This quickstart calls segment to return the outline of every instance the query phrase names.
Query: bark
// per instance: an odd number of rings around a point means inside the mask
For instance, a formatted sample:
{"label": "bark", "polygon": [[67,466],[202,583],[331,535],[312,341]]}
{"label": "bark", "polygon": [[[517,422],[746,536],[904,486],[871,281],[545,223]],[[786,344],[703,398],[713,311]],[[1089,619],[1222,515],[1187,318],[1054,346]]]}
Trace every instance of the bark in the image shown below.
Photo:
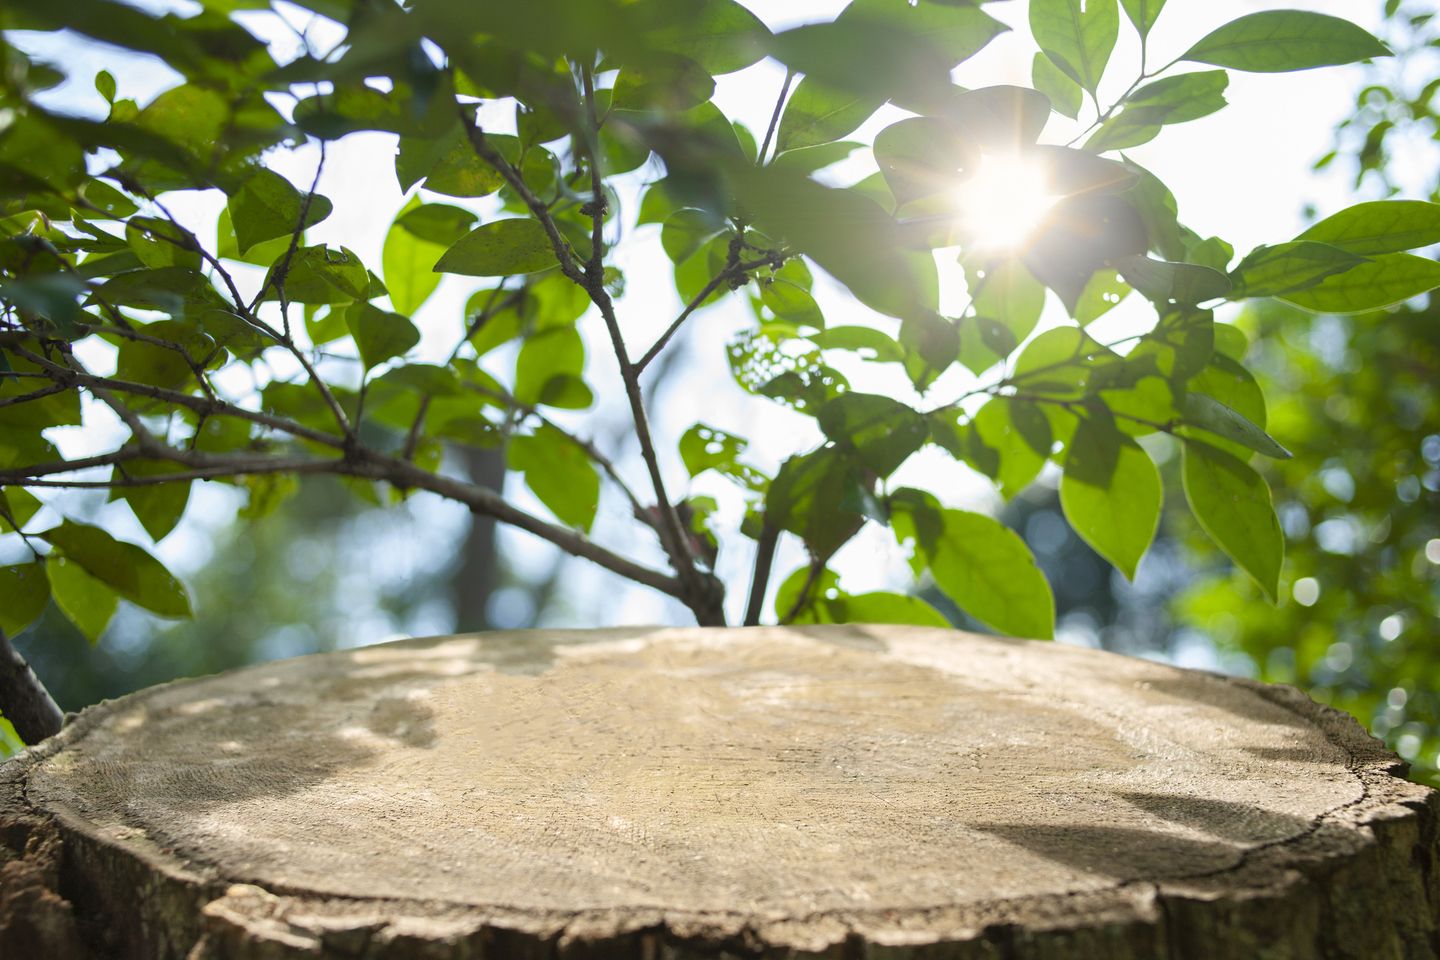
{"label": "bark", "polygon": [[[462,565],[452,580],[452,591],[455,598],[456,630],[462,632],[488,629],[487,603],[495,587],[496,560],[495,541],[496,522],[493,518],[476,512],[472,517],[472,525],[462,550]],[[505,466],[502,450],[498,449],[480,449],[464,447],[463,451],[471,481],[497,491],[503,489]]]}
{"label": "bark", "polygon": [[30,666],[12,645],[4,633],[0,630],[0,714],[8,719],[21,739],[27,744],[35,744],[60,731],[63,719],[62,713]]}
{"label": "bark", "polygon": [[1433,958],[1437,956],[1436,793],[1403,779],[1404,766],[1349,717],[1287,688],[1184,670],[1102,652],[924,628],[831,626],[809,628],[536,630],[417,640],[288,660],[155,688],[90,708],[58,735],[0,768],[0,914],[0,956],[83,958],[631,958],[644,960],[810,954],[842,960],[1311,960],[1315,958]]}

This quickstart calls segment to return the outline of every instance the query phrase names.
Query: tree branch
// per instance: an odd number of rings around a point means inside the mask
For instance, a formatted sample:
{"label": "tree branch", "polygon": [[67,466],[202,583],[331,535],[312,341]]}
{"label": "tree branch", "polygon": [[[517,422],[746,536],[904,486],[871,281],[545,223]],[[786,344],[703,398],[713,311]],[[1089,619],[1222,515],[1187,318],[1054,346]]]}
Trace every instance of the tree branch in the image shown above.
{"label": "tree branch", "polygon": [[63,715],[37,676],[11,644],[4,632],[0,629],[0,711],[27,745],[33,745],[59,732],[63,722]]}
{"label": "tree branch", "polygon": [[247,420],[297,437],[342,450],[345,444],[343,438],[279,417],[246,409],[225,401],[206,399],[168,389],[76,372],[57,365],[23,348],[12,348],[16,354],[40,365],[57,377],[73,376],[75,385],[92,389],[111,390],[145,396],[163,402],[183,406],[204,417],[229,416]]}
{"label": "tree branch", "polygon": [[[642,456],[649,472],[660,522],[656,528],[663,547],[685,590],[681,598],[693,611],[701,625],[724,625],[723,586],[712,574],[703,574],[696,565],[688,537],[666,493],[643,402],[638,369],[630,360],[611,299],[603,284],[603,243],[598,243],[581,282],[604,318],[625,387]],[[602,240],[605,199],[597,149],[592,146],[589,158],[592,192],[588,213],[594,220],[594,236]],[[598,128],[594,102],[593,77],[588,67],[582,71],[587,113],[593,140],[598,142]]]}
{"label": "tree branch", "polygon": [[776,129],[791,84],[795,75],[795,70],[787,70],[787,75],[778,98],[762,145],[757,154],[756,164],[763,166],[765,162],[765,157]]}

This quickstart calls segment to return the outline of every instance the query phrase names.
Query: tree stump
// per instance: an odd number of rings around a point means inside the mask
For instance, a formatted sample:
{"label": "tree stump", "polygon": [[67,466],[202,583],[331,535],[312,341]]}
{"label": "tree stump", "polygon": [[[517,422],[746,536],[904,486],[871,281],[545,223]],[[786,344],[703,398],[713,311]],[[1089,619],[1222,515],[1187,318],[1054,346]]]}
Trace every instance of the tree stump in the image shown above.
{"label": "tree stump", "polygon": [[54,737],[0,766],[0,957],[11,958],[434,958],[646,960],[815,954],[836,960],[1426,958],[1437,957],[1436,793],[1403,779],[1405,766],[1348,715],[1313,702],[1298,691],[1066,646],[911,627],[832,626],[807,628],[534,630],[413,640],[286,660],[161,686],[87,709]]}

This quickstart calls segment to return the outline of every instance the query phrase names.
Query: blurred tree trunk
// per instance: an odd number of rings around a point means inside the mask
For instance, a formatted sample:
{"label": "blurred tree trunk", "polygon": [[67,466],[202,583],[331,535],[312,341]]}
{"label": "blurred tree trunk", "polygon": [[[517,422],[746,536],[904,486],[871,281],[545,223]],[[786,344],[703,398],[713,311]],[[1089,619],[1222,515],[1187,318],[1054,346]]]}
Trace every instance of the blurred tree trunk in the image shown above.
{"label": "blurred tree trunk", "polygon": [[[487,602],[495,586],[496,559],[495,548],[495,519],[472,513],[472,527],[463,547],[462,564],[450,583],[455,603],[456,632],[464,632],[485,629],[489,626],[486,615]],[[503,448],[481,449],[465,447],[460,449],[471,481],[498,491],[502,491],[505,475]]]}

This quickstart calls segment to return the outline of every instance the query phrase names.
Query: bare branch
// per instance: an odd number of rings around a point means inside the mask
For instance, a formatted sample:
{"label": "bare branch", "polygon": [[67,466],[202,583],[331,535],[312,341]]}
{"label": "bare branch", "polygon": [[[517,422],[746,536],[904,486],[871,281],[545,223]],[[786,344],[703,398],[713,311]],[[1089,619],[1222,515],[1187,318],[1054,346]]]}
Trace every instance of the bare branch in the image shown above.
{"label": "bare branch", "polygon": [[111,390],[145,396],[163,402],[186,407],[203,416],[231,416],[259,424],[297,437],[340,449],[346,444],[342,438],[280,417],[246,409],[224,401],[213,401],[177,391],[110,378],[78,373],[55,364],[25,349],[11,347],[16,354],[44,366],[56,378],[73,377],[75,385],[91,389]]}
{"label": "bare branch", "polygon": [[776,103],[763,143],[758,152],[756,161],[757,165],[764,165],[766,155],[777,126],[790,87],[796,74],[794,70],[788,70],[787,75]]}
{"label": "bare branch", "polygon": [[0,408],[32,401],[71,389],[71,384],[56,384],[51,386],[25,394],[7,398],[0,398]]}

